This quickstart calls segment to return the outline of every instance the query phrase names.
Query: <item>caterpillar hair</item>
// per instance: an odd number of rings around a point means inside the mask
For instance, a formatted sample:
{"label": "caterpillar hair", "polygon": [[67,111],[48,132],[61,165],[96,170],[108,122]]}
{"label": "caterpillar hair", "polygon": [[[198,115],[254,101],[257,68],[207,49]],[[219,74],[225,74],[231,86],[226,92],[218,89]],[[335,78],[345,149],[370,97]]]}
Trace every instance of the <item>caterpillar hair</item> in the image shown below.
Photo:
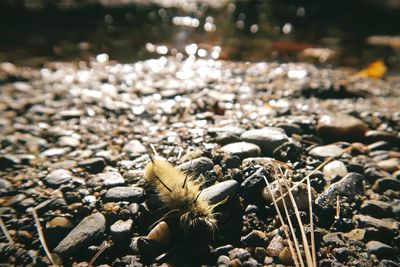
{"label": "caterpillar hair", "polygon": [[201,192],[199,184],[194,181],[192,176],[187,173],[182,172],[169,163],[163,160],[155,159],[151,156],[151,162],[148,163],[144,171],[144,177],[155,189],[158,193],[160,199],[169,211],[168,216],[173,216],[178,218],[179,223],[183,236],[190,238],[195,238],[199,237],[211,239],[213,237],[217,222],[214,216],[213,210],[216,205],[211,205],[205,200],[199,197]]}

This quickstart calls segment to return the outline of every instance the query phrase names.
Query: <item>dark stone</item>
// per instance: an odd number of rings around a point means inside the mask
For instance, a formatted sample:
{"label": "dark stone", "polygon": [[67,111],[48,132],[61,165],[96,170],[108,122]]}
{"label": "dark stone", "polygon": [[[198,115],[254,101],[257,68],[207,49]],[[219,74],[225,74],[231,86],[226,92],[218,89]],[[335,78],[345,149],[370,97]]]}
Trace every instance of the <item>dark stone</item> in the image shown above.
{"label": "dark stone", "polygon": [[85,218],[64,238],[57,246],[54,250],[54,252],[64,257],[72,254],[76,252],[81,248],[84,248],[92,244],[100,238],[103,234],[105,230],[106,226],[106,220],[104,216],[100,213],[95,213]]}
{"label": "dark stone", "polygon": [[201,157],[199,158],[193,159],[192,161],[188,161],[177,166],[177,168],[183,171],[189,171],[192,173],[201,174],[205,175],[207,171],[211,171],[213,168],[214,164],[212,160],[206,157]]}
{"label": "dark stone", "polygon": [[257,200],[257,199],[261,198],[261,192],[265,186],[265,182],[264,177],[265,176],[254,173],[254,174],[244,180],[240,186],[240,193],[244,199],[249,200]]}
{"label": "dark stone", "polygon": [[206,188],[201,192],[200,197],[201,198],[208,201],[209,203],[214,204],[220,203],[225,200],[230,199],[236,195],[239,187],[238,182],[234,180],[229,180],[227,181],[221,182],[207,188]]}
{"label": "dark stone", "polygon": [[228,253],[229,251],[233,249],[233,246],[229,244],[227,245],[221,246],[216,248],[213,250],[213,254],[216,256],[224,255]]}
{"label": "dark stone", "polygon": [[15,157],[8,155],[3,155],[1,156],[0,157],[0,170],[5,170],[9,168],[11,168],[18,164],[19,164],[19,160]]}
{"label": "dark stone", "polygon": [[8,180],[1,178],[0,179],[0,193],[6,193],[11,191],[15,189],[13,187],[11,183],[11,182],[8,181]]}
{"label": "dark stone", "polygon": [[80,161],[78,164],[79,167],[81,167],[85,168],[88,172],[93,173],[97,173],[102,172],[106,165],[105,160],[102,158],[93,158],[88,160]]}
{"label": "dark stone", "polygon": [[254,230],[245,236],[241,237],[241,242],[246,246],[256,247],[259,246],[265,246],[266,244],[265,240],[266,236],[267,235],[263,232],[258,230]]}
{"label": "dark stone", "polygon": [[226,145],[231,143],[240,142],[240,138],[239,136],[232,133],[226,132],[221,132],[220,134],[219,132],[215,138],[215,142],[221,145],[222,146]]}
{"label": "dark stone", "polygon": [[236,142],[238,143],[233,143],[226,145],[221,148],[221,151],[237,156],[242,159],[248,158],[251,157],[256,157],[260,155],[260,147],[255,144],[250,143],[246,142]]}
{"label": "dark stone", "polygon": [[391,178],[381,178],[376,181],[373,186],[373,190],[379,193],[381,193],[387,190],[400,191],[400,180],[395,179]]}
{"label": "dark stone", "polygon": [[393,215],[392,211],[391,204],[386,202],[375,200],[366,200],[362,203],[361,208],[361,213],[371,215],[379,218],[390,217]]}

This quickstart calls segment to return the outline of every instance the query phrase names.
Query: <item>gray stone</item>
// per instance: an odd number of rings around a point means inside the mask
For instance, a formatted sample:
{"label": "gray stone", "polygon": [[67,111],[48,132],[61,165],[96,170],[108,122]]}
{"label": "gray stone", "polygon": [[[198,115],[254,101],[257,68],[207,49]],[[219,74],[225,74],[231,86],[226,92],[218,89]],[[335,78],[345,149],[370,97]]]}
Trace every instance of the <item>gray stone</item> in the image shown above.
{"label": "gray stone", "polygon": [[271,155],[275,149],[284,143],[288,141],[288,137],[283,129],[274,127],[264,127],[266,128],[259,129],[249,130],[242,133],[241,138],[243,141],[255,144],[259,146],[262,150],[264,154],[268,154]]}
{"label": "gray stone", "polygon": [[122,151],[126,153],[131,156],[137,156],[142,154],[147,153],[147,149],[143,146],[141,142],[137,140],[132,140],[123,146]]}
{"label": "gray stone", "polygon": [[92,244],[100,238],[103,234],[105,230],[106,226],[106,220],[104,216],[100,213],[95,213],[85,218],[64,238],[57,246],[54,250],[54,252],[64,257],[72,254],[81,248],[84,248]]}
{"label": "gray stone", "polygon": [[201,198],[207,201],[212,204],[216,204],[221,202],[228,198],[233,198],[231,197],[235,196],[238,191],[239,185],[237,181],[233,180],[229,180],[227,181],[221,182],[209,187],[205,189],[201,192],[200,197]]}
{"label": "gray stone", "polygon": [[60,169],[52,171],[44,178],[44,182],[48,185],[52,187],[58,187],[62,184],[64,184],[70,182],[73,178],[72,174],[70,171],[62,169]]}
{"label": "gray stone", "polygon": [[112,226],[111,224],[110,231],[112,236],[114,240],[119,241],[126,239],[126,240],[130,238],[130,234],[132,229],[133,224],[133,220],[131,219],[130,219],[126,221],[120,220],[116,221]]}
{"label": "gray stone", "polygon": [[88,172],[93,173],[97,173],[102,172],[106,165],[104,158],[92,158],[90,159],[84,160],[79,162],[77,166],[85,168]]}
{"label": "gray stone", "polygon": [[350,199],[354,199],[357,196],[363,195],[364,193],[363,176],[357,173],[350,173],[339,181],[330,185],[316,200],[316,204],[324,206],[325,205],[336,206],[337,196],[346,197]]}
{"label": "gray stone", "polygon": [[336,145],[330,144],[332,145],[318,146],[312,149],[311,150],[309,153],[311,156],[318,158],[338,157],[342,152],[344,150],[342,149]]}
{"label": "gray stone", "polygon": [[110,171],[110,172],[101,173],[96,175],[96,178],[102,182],[105,187],[111,187],[123,185],[125,184],[125,180],[120,173],[114,171]]}
{"label": "gray stone", "polygon": [[388,245],[378,241],[369,241],[366,245],[366,247],[370,253],[372,253],[380,257],[389,257],[393,256],[396,252],[396,250],[392,247]]}
{"label": "gray stone", "polygon": [[205,175],[207,171],[209,171],[213,169],[214,164],[212,160],[206,157],[202,157],[194,159],[192,161],[188,161],[181,164],[177,166],[178,169],[182,171],[189,171],[192,173],[201,174]]}
{"label": "gray stone", "polygon": [[261,151],[259,146],[251,143],[245,142],[236,142],[238,143],[233,143],[226,145],[221,148],[221,151],[235,155],[241,158],[242,159],[250,157],[255,157],[259,156]]}
{"label": "gray stone", "polygon": [[104,197],[105,201],[126,201],[135,202],[141,199],[144,195],[144,191],[142,188],[134,187],[114,187],[112,188],[107,190],[107,191]]}

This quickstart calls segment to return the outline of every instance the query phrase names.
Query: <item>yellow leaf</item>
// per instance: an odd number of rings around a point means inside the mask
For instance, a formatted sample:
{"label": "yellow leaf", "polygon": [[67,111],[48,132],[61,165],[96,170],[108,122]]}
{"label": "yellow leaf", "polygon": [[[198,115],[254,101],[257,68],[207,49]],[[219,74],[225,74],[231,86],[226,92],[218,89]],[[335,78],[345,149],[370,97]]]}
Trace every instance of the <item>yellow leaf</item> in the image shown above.
{"label": "yellow leaf", "polygon": [[385,73],[387,69],[383,61],[384,60],[378,60],[368,65],[368,66],[357,73],[360,76],[364,77],[381,78]]}

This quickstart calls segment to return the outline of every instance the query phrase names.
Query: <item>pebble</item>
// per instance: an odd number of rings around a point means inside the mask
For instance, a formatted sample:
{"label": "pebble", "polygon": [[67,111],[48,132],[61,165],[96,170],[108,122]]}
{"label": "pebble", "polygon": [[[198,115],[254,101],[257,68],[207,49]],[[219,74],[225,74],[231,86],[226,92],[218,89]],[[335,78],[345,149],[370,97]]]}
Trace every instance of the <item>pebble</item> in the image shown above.
{"label": "pebble", "polygon": [[336,145],[330,144],[332,145],[318,146],[310,150],[309,154],[314,157],[319,158],[337,157],[338,156],[342,153],[343,149],[342,149]]}
{"label": "pebble", "polygon": [[267,252],[269,256],[274,257],[274,256],[278,257],[281,252],[283,251],[284,247],[283,242],[283,238],[279,235],[275,235],[269,244],[267,248]]}
{"label": "pebble", "polygon": [[229,267],[230,265],[230,260],[228,256],[222,255],[218,257],[217,264],[220,267]]}
{"label": "pebble", "polygon": [[246,246],[256,247],[259,246],[263,246],[265,245],[265,241],[266,235],[263,231],[255,230],[254,230],[245,236],[241,237],[241,242]]}
{"label": "pebble", "polygon": [[354,199],[356,196],[360,196],[364,194],[363,176],[357,173],[349,173],[343,178],[339,181],[330,185],[316,200],[316,204],[323,206],[325,205],[336,206],[337,196],[344,196],[350,199]]}
{"label": "pebble", "polygon": [[381,170],[386,171],[390,173],[392,173],[399,169],[400,165],[400,159],[398,158],[389,158],[391,159],[384,160],[377,162],[377,165]]}
{"label": "pebble", "polygon": [[1,178],[0,179],[0,193],[4,193],[14,190],[13,185],[12,187],[12,183],[5,179]]}
{"label": "pebble", "polygon": [[242,159],[248,158],[251,157],[255,157],[259,156],[261,151],[259,146],[258,145],[246,142],[238,142],[234,143],[228,144],[221,148],[221,151],[237,156]]}
{"label": "pebble", "polygon": [[106,165],[105,160],[102,158],[92,158],[90,159],[89,159],[78,162],[78,166],[81,167],[85,168],[88,172],[93,173],[97,173],[102,172]]}
{"label": "pebble", "polygon": [[209,203],[213,205],[214,204],[220,203],[226,199],[231,199],[237,194],[239,187],[239,185],[237,181],[233,180],[229,180],[227,181],[221,182],[204,189],[200,194],[200,198],[205,200],[209,202]]}
{"label": "pebble", "polygon": [[356,228],[345,234],[348,238],[355,240],[362,241],[364,240],[366,236],[366,232],[368,232],[364,229]]}
{"label": "pebble", "polygon": [[325,177],[329,180],[331,180],[336,177],[338,176],[343,177],[348,174],[347,168],[346,167],[343,162],[336,160],[331,162],[330,162],[323,167],[323,173]]}
{"label": "pebble", "polygon": [[205,175],[207,171],[211,171],[213,168],[214,164],[212,160],[206,157],[200,157],[183,163],[177,166],[178,169],[182,171],[189,171],[193,173],[201,174]]}
{"label": "pebble", "polygon": [[244,199],[249,200],[253,200],[261,198],[262,194],[261,194],[263,189],[265,188],[265,183],[264,176],[256,173],[254,173],[243,181],[240,186],[240,193]]}
{"label": "pebble", "polygon": [[389,143],[385,141],[378,141],[368,145],[367,147],[369,151],[374,151],[385,150],[389,150],[391,147]]}
{"label": "pebble", "polygon": [[124,240],[124,239],[128,240],[130,238],[130,234],[133,226],[133,220],[131,219],[125,221],[121,220],[116,221],[115,223],[110,226],[110,230],[113,240],[118,241]]}
{"label": "pebble", "polygon": [[215,138],[215,142],[222,146],[226,145],[231,143],[240,142],[240,138],[239,136],[232,133],[226,132],[221,132],[220,134],[219,132]]}
{"label": "pebble", "polygon": [[100,238],[103,234],[105,230],[106,226],[106,220],[104,216],[100,213],[95,213],[85,218],[60,242],[54,250],[54,252],[64,257],[73,254],[81,248],[85,248],[92,244]]}
{"label": "pebble", "polygon": [[44,179],[45,182],[48,186],[57,188],[58,187],[63,184],[70,182],[73,178],[72,174],[70,171],[62,169],[58,169],[58,170],[51,171]]}
{"label": "pebble", "polygon": [[263,154],[271,155],[275,149],[284,143],[288,141],[288,137],[283,129],[275,127],[264,127],[266,128],[249,130],[241,134],[241,139],[246,142],[252,143],[258,145],[262,150]]}
{"label": "pebble", "polygon": [[80,142],[79,138],[78,138],[71,136],[62,136],[58,141],[58,145],[62,147],[69,147],[76,148],[80,146]]}
{"label": "pebble", "polygon": [[366,245],[366,247],[370,253],[372,253],[378,256],[379,257],[392,257],[395,255],[396,251],[394,248],[388,245],[378,241],[369,241]]}
{"label": "pebble", "polygon": [[387,190],[399,191],[400,189],[400,180],[399,180],[392,178],[383,178],[376,180],[373,186],[373,190],[380,193],[384,192]]}
{"label": "pebble", "polygon": [[76,109],[73,109],[69,110],[63,110],[58,113],[59,116],[63,119],[69,119],[78,118],[82,115],[82,111]]}
{"label": "pebble", "polygon": [[325,235],[324,235],[322,239],[323,241],[326,245],[341,246],[346,246],[345,236],[343,233],[339,232],[333,232]]}
{"label": "pebble", "polygon": [[391,204],[383,201],[375,200],[364,200],[361,206],[361,213],[371,215],[380,218],[389,217],[393,215],[392,211],[392,207]]}
{"label": "pebble", "polygon": [[251,257],[251,255],[249,251],[245,249],[241,248],[234,248],[228,252],[229,257],[231,260],[238,259],[243,262]]}
{"label": "pebble", "polygon": [[137,140],[131,140],[123,146],[122,151],[126,153],[130,156],[138,156],[147,153],[147,150],[145,146],[143,146],[141,142]]}
{"label": "pebble", "polygon": [[62,147],[64,148],[52,148],[48,149],[41,153],[41,156],[48,157],[59,157],[64,155],[70,151],[70,148],[66,147]]}
{"label": "pebble", "polygon": [[287,247],[286,247],[280,252],[279,256],[279,260],[286,265],[293,265],[293,260],[291,252],[289,248]]}
{"label": "pebble", "polygon": [[343,141],[354,141],[358,140],[363,137],[368,130],[368,126],[361,120],[349,115],[338,113],[333,114],[325,115],[319,118],[317,126],[317,133],[321,136],[328,140]]}
{"label": "pebble", "polygon": [[125,184],[125,180],[119,172],[111,171],[102,173],[96,175],[96,178],[101,181],[105,187],[113,187],[123,185]]}
{"label": "pebble", "polygon": [[135,202],[141,200],[144,195],[144,191],[142,188],[136,187],[114,187],[109,189],[108,189],[104,197],[104,200],[108,202],[113,201],[124,201]]}
{"label": "pebble", "polygon": [[372,142],[383,141],[387,142],[393,145],[399,145],[400,143],[400,136],[398,133],[394,132],[390,132],[375,130],[371,130],[367,132],[366,131],[365,137],[366,135],[367,140],[372,143]]}

